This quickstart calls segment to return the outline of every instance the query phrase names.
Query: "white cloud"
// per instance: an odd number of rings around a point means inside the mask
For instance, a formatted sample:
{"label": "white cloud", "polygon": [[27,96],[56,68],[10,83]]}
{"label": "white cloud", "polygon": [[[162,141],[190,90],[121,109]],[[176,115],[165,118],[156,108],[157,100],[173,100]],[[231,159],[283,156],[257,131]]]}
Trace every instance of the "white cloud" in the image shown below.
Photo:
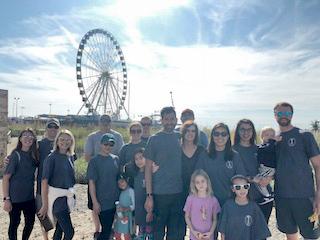
{"label": "white cloud", "polygon": [[[320,98],[315,87],[320,72],[319,68],[320,58],[307,44],[309,38],[314,43],[318,42],[319,30],[312,26],[302,29],[296,30],[295,38],[282,44],[283,48],[269,48],[259,49],[252,47],[241,47],[207,46],[200,43],[194,46],[172,47],[143,40],[143,34],[137,26],[141,19],[151,16],[165,16],[173,13],[176,8],[185,7],[191,8],[200,26],[200,14],[191,1],[151,1],[116,1],[116,3],[73,10],[70,14],[49,16],[44,15],[23,21],[27,26],[45,34],[41,37],[2,40],[0,44],[0,55],[17,59],[30,64],[24,69],[20,69],[12,73],[0,72],[0,79],[11,82],[2,84],[1,88],[9,88],[11,96],[23,96],[27,112],[34,114],[46,112],[49,103],[53,103],[53,111],[64,114],[68,108],[75,114],[81,105],[81,98],[76,85],[75,72],[76,49],[83,34],[92,27],[94,22],[103,24],[97,27],[107,27],[106,22],[120,24],[127,39],[120,43],[128,66],[128,77],[131,88],[131,112],[137,116],[141,114],[149,114],[162,107],[171,104],[170,91],[172,91],[176,108],[178,112],[187,107],[194,108],[202,125],[211,125],[212,119],[237,119],[239,116],[230,116],[225,110],[247,113],[246,109],[262,110],[271,108],[276,101],[287,100],[300,107],[307,102],[319,102]],[[231,19],[237,11],[256,11],[260,7],[254,8],[256,1],[246,4],[242,1],[221,1],[211,13],[213,25],[217,27],[216,33],[220,34],[225,22]],[[279,30],[271,23],[256,28],[248,37],[254,42],[259,41],[258,35],[278,43],[285,40],[276,34]],[[28,90],[32,86],[46,89],[46,91]],[[198,31],[197,41],[201,42],[201,31]],[[33,107],[35,97],[37,101],[37,107]],[[27,88],[17,88],[18,83]],[[214,115],[215,111],[221,115]],[[264,29],[269,29],[265,34]]]}

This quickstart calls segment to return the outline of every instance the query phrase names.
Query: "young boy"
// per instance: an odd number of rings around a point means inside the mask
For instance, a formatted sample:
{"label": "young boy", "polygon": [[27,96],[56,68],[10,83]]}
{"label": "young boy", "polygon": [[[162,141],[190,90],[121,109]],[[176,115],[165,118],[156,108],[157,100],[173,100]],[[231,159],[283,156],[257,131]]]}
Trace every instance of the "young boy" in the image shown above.
{"label": "young boy", "polygon": [[[274,128],[269,127],[264,127],[261,131],[260,137],[262,141],[262,144],[258,145],[257,155],[257,159],[260,166],[259,169],[259,174],[255,177],[253,181],[257,183],[261,180],[262,177],[270,177],[274,176],[276,167],[276,149],[275,151],[276,142],[281,140],[281,137],[276,137]],[[270,190],[266,187],[262,187],[257,184],[257,187],[263,196],[263,198],[259,204],[262,205],[268,202],[273,201],[273,197]]]}
{"label": "young boy", "polygon": [[114,147],[115,142],[113,134],[107,133],[102,136],[100,142],[100,153],[90,160],[87,171],[87,175],[89,182],[89,189],[93,204],[93,211],[99,215],[99,219],[101,223],[102,227],[102,231],[97,240],[109,239],[116,209],[115,207],[115,203],[118,199],[119,195],[119,189],[117,183],[117,176],[119,171],[118,164],[119,158],[111,153],[113,145]]}

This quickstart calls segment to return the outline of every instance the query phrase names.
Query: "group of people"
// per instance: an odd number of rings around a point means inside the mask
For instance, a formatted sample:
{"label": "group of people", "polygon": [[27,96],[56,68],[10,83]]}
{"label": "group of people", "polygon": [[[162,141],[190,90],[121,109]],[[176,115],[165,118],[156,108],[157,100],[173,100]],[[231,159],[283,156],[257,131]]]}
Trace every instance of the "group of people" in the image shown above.
{"label": "group of people", "polygon": [[[247,119],[241,119],[236,126],[232,145],[229,127],[221,122],[214,125],[209,137],[197,127],[193,110],[187,109],[181,113],[181,125],[178,129],[176,113],[174,107],[164,107],[161,111],[162,129],[152,136],[150,130],[153,121],[147,116],[129,126],[130,142],[125,145],[121,134],[111,129],[111,118],[107,114],[100,117],[99,131],[89,134],[84,149],[84,155],[88,163],[87,175],[88,181],[88,206],[92,211],[92,218],[95,226],[94,239],[109,239],[112,235],[116,239],[131,239],[184,240],[188,226],[191,240],[211,240],[215,239],[230,240],[262,240],[271,236],[267,224],[275,202],[277,225],[280,231],[286,234],[287,240],[298,240],[300,234],[306,239],[317,239],[320,235],[319,221],[320,201],[320,154],[318,145],[313,135],[292,125],[293,107],[290,103],[280,102],[274,108],[274,116],[279,126],[279,133],[270,127],[263,128],[260,133],[261,144],[257,145],[257,135],[253,122]],[[43,234],[44,239],[49,239],[46,230],[55,227],[53,239],[73,239],[74,231],[70,215],[75,203],[74,138],[69,130],[60,130],[60,122],[51,118],[46,125],[46,136],[37,144],[36,137],[30,128],[21,132],[17,146],[7,160],[7,165],[3,178],[4,210],[10,214],[9,239],[17,239],[17,231],[22,210],[25,217],[25,223],[22,239],[28,239],[32,231],[36,213],[44,227]],[[34,196],[34,175],[38,168],[36,198]],[[274,191],[269,183],[274,179]],[[46,226],[46,218],[52,226]]]}

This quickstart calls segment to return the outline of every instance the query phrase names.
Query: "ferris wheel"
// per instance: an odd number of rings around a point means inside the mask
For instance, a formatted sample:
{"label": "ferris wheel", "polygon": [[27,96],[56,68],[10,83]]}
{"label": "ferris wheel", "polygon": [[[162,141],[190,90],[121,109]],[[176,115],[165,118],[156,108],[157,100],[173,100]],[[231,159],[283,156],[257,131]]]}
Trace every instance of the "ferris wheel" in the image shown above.
{"label": "ferris wheel", "polygon": [[126,64],[125,62],[123,53],[118,42],[110,32],[102,29],[94,29],[87,32],[82,38],[77,52],[76,67],[77,82],[83,104],[78,113],[84,111],[88,114],[98,115],[105,114],[111,115],[113,119],[120,119],[120,113],[123,109],[129,119],[129,115],[125,106],[125,102],[127,95],[128,85]]}

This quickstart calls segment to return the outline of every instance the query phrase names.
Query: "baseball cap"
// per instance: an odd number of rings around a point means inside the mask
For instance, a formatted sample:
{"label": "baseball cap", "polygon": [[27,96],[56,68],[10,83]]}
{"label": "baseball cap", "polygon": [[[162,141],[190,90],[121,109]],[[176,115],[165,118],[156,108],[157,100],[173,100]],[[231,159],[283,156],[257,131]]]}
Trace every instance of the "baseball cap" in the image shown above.
{"label": "baseball cap", "polygon": [[49,119],[48,119],[46,123],[46,127],[47,127],[51,124],[54,124],[58,126],[59,127],[60,127],[60,123],[58,119],[56,118],[51,118]]}
{"label": "baseball cap", "polygon": [[104,133],[106,134],[102,135],[100,142],[101,144],[110,143],[110,142],[115,143],[114,135],[110,133]]}

